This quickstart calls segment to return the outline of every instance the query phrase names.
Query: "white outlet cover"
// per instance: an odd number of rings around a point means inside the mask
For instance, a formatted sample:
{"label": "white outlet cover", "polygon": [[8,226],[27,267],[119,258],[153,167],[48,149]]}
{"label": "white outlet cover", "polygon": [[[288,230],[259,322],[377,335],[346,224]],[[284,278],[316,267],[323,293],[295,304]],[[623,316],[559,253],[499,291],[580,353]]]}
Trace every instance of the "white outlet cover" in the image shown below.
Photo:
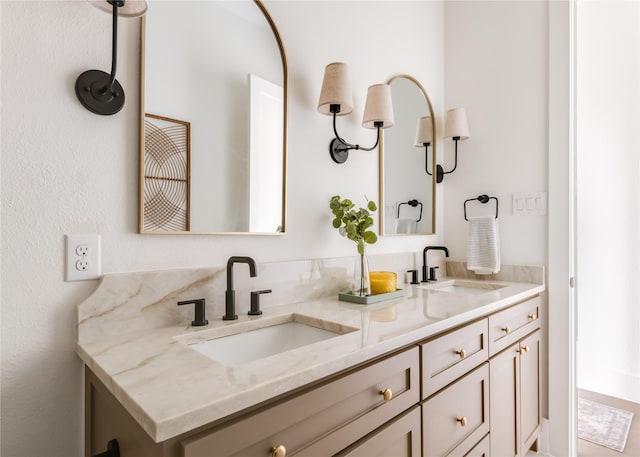
{"label": "white outlet cover", "polygon": [[[96,234],[79,234],[77,235],[66,235],[66,281],[74,281],[98,279],[101,277],[101,258],[100,235]],[[79,253],[87,251],[86,255],[79,255]],[[82,245],[82,249],[77,248]]]}

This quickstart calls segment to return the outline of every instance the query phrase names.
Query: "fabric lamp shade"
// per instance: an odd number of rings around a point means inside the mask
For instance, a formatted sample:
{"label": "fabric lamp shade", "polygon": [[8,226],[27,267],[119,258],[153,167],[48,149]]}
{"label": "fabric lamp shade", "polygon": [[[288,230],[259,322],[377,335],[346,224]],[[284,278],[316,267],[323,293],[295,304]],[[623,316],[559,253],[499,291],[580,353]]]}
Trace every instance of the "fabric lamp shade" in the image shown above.
{"label": "fabric lamp shade", "polygon": [[368,90],[362,125],[363,127],[373,129],[377,127],[374,123],[378,122],[382,122],[381,128],[387,128],[394,125],[393,107],[392,104],[391,89],[388,84],[377,84],[369,87]]}
{"label": "fabric lamp shade", "polygon": [[[118,8],[118,15],[125,17],[138,17],[144,15],[147,9],[147,4],[146,0],[125,0],[124,6]],[[97,8],[102,10],[110,14],[113,12],[113,5],[106,0],[89,0],[90,3]]]}
{"label": "fabric lamp shade", "polygon": [[353,99],[348,66],[340,62],[335,62],[326,66],[319,100],[317,110],[325,115],[331,115],[330,106],[336,104],[340,105],[340,112],[336,115],[345,115],[353,112]]}
{"label": "fabric lamp shade", "polygon": [[416,130],[415,143],[415,147],[421,147],[425,144],[431,144],[433,136],[432,133],[432,124],[430,116],[423,116],[418,118]]}
{"label": "fabric lamp shade", "polygon": [[448,110],[445,122],[445,138],[459,137],[460,140],[465,140],[469,138],[469,130],[465,108],[456,108]]}

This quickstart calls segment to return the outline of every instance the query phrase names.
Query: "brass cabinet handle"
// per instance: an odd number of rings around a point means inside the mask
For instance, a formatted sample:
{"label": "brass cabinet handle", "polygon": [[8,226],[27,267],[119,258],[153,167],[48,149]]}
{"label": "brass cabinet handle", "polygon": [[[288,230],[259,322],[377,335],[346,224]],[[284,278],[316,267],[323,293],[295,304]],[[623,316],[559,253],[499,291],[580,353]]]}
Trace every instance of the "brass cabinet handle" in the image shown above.
{"label": "brass cabinet handle", "polygon": [[286,457],[286,449],[284,445],[277,445],[279,446],[272,447],[271,450],[271,456],[274,457]]}
{"label": "brass cabinet handle", "polygon": [[519,347],[516,351],[517,352],[521,355],[525,353],[529,352],[530,349],[529,346],[521,346],[523,347]]}
{"label": "brass cabinet handle", "polygon": [[460,349],[462,350],[455,351],[455,354],[459,355],[460,359],[464,359],[466,356],[466,351],[464,349]]}
{"label": "brass cabinet handle", "polygon": [[528,315],[528,319],[529,321],[533,321],[537,319],[537,316],[533,313],[532,313]]}
{"label": "brass cabinet handle", "polygon": [[393,396],[393,392],[388,388],[387,388],[382,391],[380,391],[380,393],[383,397],[385,402],[386,401],[390,401],[391,400]]}
{"label": "brass cabinet handle", "polygon": [[501,329],[504,333],[509,334],[511,331],[510,327],[506,326]]}
{"label": "brass cabinet handle", "polygon": [[529,346],[524,346],[524,348],[523,348],[525,352],[529,352],[530,349]]}
{"label": "brass cabinet handle", "polygon": [[460,418],[456,418],[456,421],[459,422],[462,427],[465,427],[467,423],[467,420],[464,416]]}

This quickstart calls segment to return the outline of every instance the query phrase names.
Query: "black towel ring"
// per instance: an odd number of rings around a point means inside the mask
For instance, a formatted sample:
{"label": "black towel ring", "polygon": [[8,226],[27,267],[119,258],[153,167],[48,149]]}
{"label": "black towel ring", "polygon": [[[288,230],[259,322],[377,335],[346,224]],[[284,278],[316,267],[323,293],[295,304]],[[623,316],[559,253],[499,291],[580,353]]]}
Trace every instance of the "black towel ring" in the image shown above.
{"label": "black towel ring", "polygon": [[496,210],[495,217],[497,220],[498,216],[498,199],[495,197],[488,197],[488,196],[484,194],[474,198],[465,200],[464,205],[464,217],[466,221],[468,221],[466,207],[467,203],[471,201],[476,201],[476,200],[484,204],[488,203],[491,199],[495,200],[496,204]]}
{"label": "black towel ring", "polygon": [[397,217],[399,220],[400,216],[400,207],[404,204],[414,207],[420,206],[419,219],[418,217],[417,222],[420,222],[422,217],[423,204],[414,198],[413,200],[408,200],[410,201],[400,203],[397,208]]}

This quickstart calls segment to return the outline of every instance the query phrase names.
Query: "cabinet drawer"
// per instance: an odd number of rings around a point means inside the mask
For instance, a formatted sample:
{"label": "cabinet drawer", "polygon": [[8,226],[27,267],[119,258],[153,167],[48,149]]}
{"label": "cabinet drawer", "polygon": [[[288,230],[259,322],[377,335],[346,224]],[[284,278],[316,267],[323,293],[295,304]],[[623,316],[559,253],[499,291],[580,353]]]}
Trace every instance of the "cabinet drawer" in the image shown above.
{"label": "cabinet drawer", "polygon": [[490,446],[490,435],[486,435],[477,445],[473,447],[473,449],[466,454],[464,454],[464,457],[491,457]]}
{"label": "cabinet drawer", "polygon": [[432,457],[455,455],[464,455],[489,432],[489,385],[489,364],[485,363],[425,402],[423,406],[422,416],[423,426],[423,443],[424,455]]}
{"label": "cabinet drawer", "polygon": [[539,296],[538,296],[489,316],[489,351],[491,356],[501,351],[536,329],[540,328],[540,306],[541,300]]}
{"label": "cabinet drawer", "polygon": [[426,398],[455,380],[464,374],[488,359],[488,327],[487,318],[473,323],[447,334],[438,337],[421,345],[422,375],[422,399]]}
{"label": "cabinet drawer", "polygon": [[393,421],[342,452],[337,457],[372,457],[383,456],[406,457],[419,457],[422,455],[421,450],[421,423],[420,408],[417,404],[412,410]]}
{"label": "cabinet drawer", "polygon": [[[285,400],[273,406],[252,413],[218,429],[184,440],[181,444],[183,457],[216,456],[228,456],[233,455],[245,457],[270,455],[270,448],[283,444],[289,455],[312,455],[305,449],[313,446],[313,455],[333,455],[369,433],[412,406],[419,402],[419,350],[417,346],[386,358],[330,381],[312,390]],[[387,402],[381,393],[388,388],[393,394]],[[330,435],[332,439],[322,439]]]}

